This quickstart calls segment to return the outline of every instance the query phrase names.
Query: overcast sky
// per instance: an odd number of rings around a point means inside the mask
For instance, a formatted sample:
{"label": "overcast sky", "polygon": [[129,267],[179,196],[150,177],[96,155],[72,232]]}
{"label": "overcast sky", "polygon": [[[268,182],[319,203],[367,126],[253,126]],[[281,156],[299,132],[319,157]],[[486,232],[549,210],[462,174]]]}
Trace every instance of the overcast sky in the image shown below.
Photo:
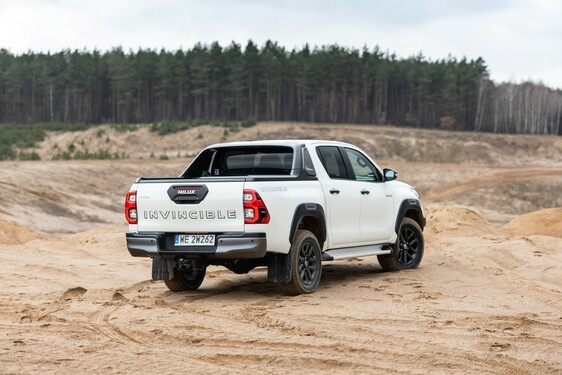
{"label": "overcast sky", "polygon": [[445,58],[449,55],[458,58],[474,59],[481,57],[487,62],[492,79],[499,81],[541,80],[548,86],[562,88],[562,0],[336,0],[332,1],[312,0],[201,0],[0,0],[0,46],[18,54],[28,51],[58,52],[63,49],[97,49],[104,51],[121,45],[125,50],[143,48],[189,49],[197,42],[210,43],[217,40],[222,46],[235,42],[244,45],[250,38],[259,45],[270,39],[289,49],[302,47],[306,43],[315,46],[333,44],[357,48],[378,46],[403,58],[422,53],[433,60]]}

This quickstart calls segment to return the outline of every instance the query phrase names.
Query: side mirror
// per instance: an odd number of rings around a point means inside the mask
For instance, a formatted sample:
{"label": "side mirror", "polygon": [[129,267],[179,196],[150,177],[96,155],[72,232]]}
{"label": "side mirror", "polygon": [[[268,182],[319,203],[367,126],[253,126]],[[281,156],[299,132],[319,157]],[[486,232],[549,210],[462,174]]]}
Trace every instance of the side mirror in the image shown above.
{"label": "side mirror", "polygon": [[392,169],[386,168],[383,170],[385,181],[392,181],[396,179],[398,175],[397,172]]}

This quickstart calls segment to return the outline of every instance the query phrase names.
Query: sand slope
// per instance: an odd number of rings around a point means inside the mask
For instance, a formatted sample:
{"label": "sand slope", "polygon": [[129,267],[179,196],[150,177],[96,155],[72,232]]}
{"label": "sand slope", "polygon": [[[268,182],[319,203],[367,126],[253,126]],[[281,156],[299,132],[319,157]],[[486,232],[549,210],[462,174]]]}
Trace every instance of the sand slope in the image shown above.
{"label": "sand slope", "polygon": [[562,141],[560,137],[540,135],[514,135],[470,132],[459,132],[376,125],[327,124],[280,122],[260,122],[255,126],[236,130],[206,125],[180,132],[159,137],[149,130],[150,125],[138,125],[134,131],[119,132],[110,125],[104,125],[81,132],[61,133],[57,132],[51,133],[35,150],[43,160],[49,160],[56,154],[68,150],[71,145],[78,151],[96,152],[102,150],[132,158],[150,159],[151,152],[155,158],[165,155],[173,159],[196,155],[202,148],[210,144],[226,141],[265,139],[335,139],[355,144],[379,159],[389,159],[405,161],[469,164],[495,164],[508,165],[517,164],[523,166],[548,164],[562,167]]}
{"label": "sand slope", "polygon": [[0,244],[8,245],[17,244],[23,244],[36,239],[42,238],[41,234],[30,228],[24,227],[8,221],[0,219]]}
{"label": "sand slope", "polygon": [[[427,207],[459,205],[471,208],[496,225],[503,225],[522,214],[546,208],[562,207],[562,137],[534,135],[513,135],[442,131],[385,126],[332,124],[276,123],[261,123],[253,127],[230,131],[225,137],[224,128],[207,125],[160,137],[150,131],[148,125],[136,127],[134,131],[120,132],[108,125],[92,128],[84,132],[52,133],[34,149],[42,158],[41,162],[1,162],[0,193],[0,218],[48,233],[56,234],[81,232],[97,225],[117,225],[123,223],[123,207],[124,197],[135,178],[141,176],[177,176],[185,169],[192,157],[209,144],[225,141],[290,138],[312,138],[342,140],[358,145],[375,158],[381,167],[392,167],[398,171],[399,179],[415,185]],[[51,161],[51,157],[71,147],[79,151],[96,152],[102,150],[132,158],[127,160],[83,161]],[[157,159],[164,154],[170,157],[169,161],[149,159],[151,154]]]}
{"label": "sand slope", "polygon": [[513,234],[530,235],[539,235],[552,236],[562,238],[562,208],[551,208],[532,212],[518,217],[504,226],[502,228]]}
{"label": "sand slope", "polygon": [[482,234],[491,234],[497,232],[497,228],[474,211],[468,208],[460,207],[443,207],[434,209],[427,210],[426,215],[427,224],[426,234],[438,234],[445,233],[448,235],[471,235],[476,236]]}

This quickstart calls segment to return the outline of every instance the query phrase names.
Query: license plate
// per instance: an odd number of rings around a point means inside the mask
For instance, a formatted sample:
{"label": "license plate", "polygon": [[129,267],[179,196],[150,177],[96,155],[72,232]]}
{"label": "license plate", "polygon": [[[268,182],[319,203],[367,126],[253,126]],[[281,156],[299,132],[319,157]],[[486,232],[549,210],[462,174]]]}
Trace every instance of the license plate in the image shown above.
{"label": "license plate", "polygon": [[175,237],[175,246],[215,246],[215,235],[197,234],[177,234]]}

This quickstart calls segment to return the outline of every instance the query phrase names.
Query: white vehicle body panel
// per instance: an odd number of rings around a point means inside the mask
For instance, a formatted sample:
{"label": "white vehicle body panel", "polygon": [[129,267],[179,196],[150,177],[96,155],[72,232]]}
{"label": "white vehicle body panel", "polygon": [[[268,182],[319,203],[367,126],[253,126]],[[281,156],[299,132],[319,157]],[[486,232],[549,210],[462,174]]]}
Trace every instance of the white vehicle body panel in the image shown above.
{"label": "white vehicle body panel", "polygon": [[[139,184],[137,192],[137,202],[139,221],[137,229],[140,232],[168,232],[191,233],[226,232],[244,232],[244,226],[242,195],[244,182],[236,182],[206,183],[202,181],[180,181],[176,182],[151,183]],[[205,185],[209,190],[205,198],[199,204],[175,204],[166,193],[171,186],[181,186],[184,185]]]}
{"label": "white vehicle body panel", "polygon": [[329,236],[328,237],[328,243],[330,248],[334,248],[358,244],[360,241],[360,224],[359,220],[360,204],[360,194],[357,185],[355,181],[343,180],[332,180],[323,184],[323,191],[327,201],[326,203]]}
{"label": "white vehicle body panel", "polygon": [[[375,183],[371,182],[362,182],[358,181],[357,183],[361,198],[359,219],[360,227],[360,242],[369,242],[390,241],[394,232],[394,221],[387,218],[393,217],[395,207],[393,193],[389,186],[392,182]],[[360,193],[366,191],[370,192],[368,194]]]}
{"label": "white vehicle body panel", "polygon": [[317,181],[254,181],[246,183],[245,188],[256,190],[261,196],[266,205],[271,217],[269,224],[246,224],[245,229],[246,233],[259,232],[265,232],[268,240],[268,251],[278,253],[288,253],[290,248],[290,230],[291,222],[295,212],[296,207],[303,202],[324,205],[323,196],[318,194],[320,190],[320,183]]}

